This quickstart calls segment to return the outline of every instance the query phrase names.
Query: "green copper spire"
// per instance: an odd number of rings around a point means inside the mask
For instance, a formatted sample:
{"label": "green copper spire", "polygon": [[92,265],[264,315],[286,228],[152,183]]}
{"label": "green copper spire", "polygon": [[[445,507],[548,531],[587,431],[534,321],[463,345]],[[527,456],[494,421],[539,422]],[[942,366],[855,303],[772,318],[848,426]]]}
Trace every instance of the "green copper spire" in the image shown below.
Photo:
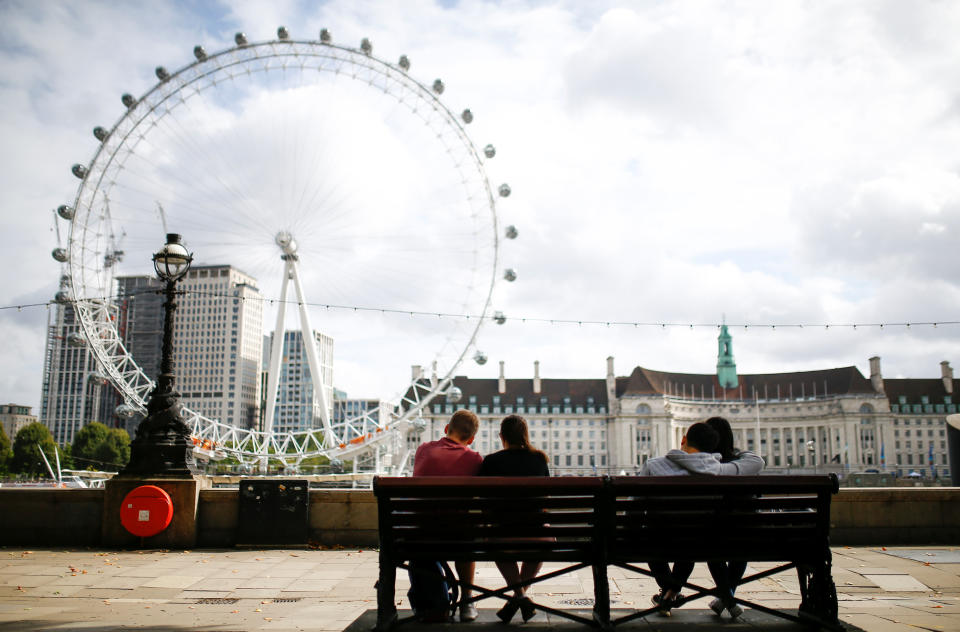
{"label": "green copper spire", "polygon": [[736,388],[738,385],[738,380],[735,362],[732,349],[732,337],[729,333],[725,322],[721,327],[721,332],[718,338],[718,351],[717,374],[718,381],[721,387],[726,388]]}

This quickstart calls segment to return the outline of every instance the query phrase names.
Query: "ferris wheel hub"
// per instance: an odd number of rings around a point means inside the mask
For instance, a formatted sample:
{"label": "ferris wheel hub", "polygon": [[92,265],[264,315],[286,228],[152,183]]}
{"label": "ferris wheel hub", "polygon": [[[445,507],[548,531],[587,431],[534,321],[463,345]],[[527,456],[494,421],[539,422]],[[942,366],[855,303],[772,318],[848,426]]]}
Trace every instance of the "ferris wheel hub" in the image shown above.
{"label": "ferris wheel hub", "polygon": [[298,247],[297,243],[290,232],[286,231],[279,231],[275,238],[275,242],[281,249],[285,255],[295,255]]}

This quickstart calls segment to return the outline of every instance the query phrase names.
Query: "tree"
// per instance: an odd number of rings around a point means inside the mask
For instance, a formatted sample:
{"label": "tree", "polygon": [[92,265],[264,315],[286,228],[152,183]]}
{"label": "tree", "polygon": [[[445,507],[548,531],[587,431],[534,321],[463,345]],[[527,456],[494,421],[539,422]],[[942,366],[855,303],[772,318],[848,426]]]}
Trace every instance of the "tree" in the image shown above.
{"label": "tree", "polygon": [[86,425],[77,432],[73,441],[71,454],[78,462],[81,467],[86,468],[90,465],[94,465],[90,461],[98,460],[96,454],[99,447],[107,437],[111,430],[105,425],[99,422],[91,422]]}
{"label": "tree", "polygon": [[40,454],[41,447],[51,465],[55,460],[55,444],[52,436],[48,428],[40,422],[34,422],[22,428],[15,437],[13,448],[13,456],[11,464],[11,471],[28,474],[32,476],[49,474]]}
{"label": "tree", "polygon": [[106,468],[115,466],[118,470],[128,463],[130,456],[130,438],[127,432],[121,429],[114,428],[109,430],[107,435],[97,447],[94,455],[94,459],[99,462],[100,467]]}
{"label": "tree", "polygon": [[6,473],[10,464],[10,460],[12,459],[12,450],[10,440],[1,426],[0,427],[0,474]]}

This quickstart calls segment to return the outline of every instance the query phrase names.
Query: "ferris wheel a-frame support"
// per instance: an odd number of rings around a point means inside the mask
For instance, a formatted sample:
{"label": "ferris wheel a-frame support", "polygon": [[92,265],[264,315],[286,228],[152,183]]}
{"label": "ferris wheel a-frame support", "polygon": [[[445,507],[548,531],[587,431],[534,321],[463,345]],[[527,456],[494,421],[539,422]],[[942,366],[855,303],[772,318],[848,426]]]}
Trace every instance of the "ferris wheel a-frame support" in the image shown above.
{"label": "ferris wheel a-frame support", "polygon": [[269,363],[264,431],[268,436],[272,433],[277,399],[285,328],[285,308],[289,281],[293,280],[298,302],[303,346],[307,356],[315,400],[319,406],[325,444],[327,448],[333,448],[338,445],[332,428],[326,393],[323,385],[322,370],[316,343],[306,307],[306,302],[297,266],[296,243],[288,232],[280,232],[276,238],[276,242],[285,253],[281,256],[285,263],[280,298]]}

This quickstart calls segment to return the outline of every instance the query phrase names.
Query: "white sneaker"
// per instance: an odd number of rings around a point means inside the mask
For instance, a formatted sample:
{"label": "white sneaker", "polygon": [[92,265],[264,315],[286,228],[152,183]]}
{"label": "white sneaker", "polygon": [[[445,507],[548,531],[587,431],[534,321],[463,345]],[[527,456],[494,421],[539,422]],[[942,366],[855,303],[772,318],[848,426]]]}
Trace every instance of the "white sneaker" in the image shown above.
{"label": "white sneaker", "polygon": [[478,611],[476,607],[472,604],[465,604],[460,606],[459,612],[460,622],[470,622],[476,620],[478,617]]}
{"label": "white sneaker", "polygon": [[732,619],[736,619],[743,614],[743,608],[738,604],[734,604],[726,609],[730,615]]}
{"label": "white sneaker", "polygon": [[721,616],[725,608],[725,607],[720,599],[714,598],[709,604],[709,608],[714,611],[717,616]]}

